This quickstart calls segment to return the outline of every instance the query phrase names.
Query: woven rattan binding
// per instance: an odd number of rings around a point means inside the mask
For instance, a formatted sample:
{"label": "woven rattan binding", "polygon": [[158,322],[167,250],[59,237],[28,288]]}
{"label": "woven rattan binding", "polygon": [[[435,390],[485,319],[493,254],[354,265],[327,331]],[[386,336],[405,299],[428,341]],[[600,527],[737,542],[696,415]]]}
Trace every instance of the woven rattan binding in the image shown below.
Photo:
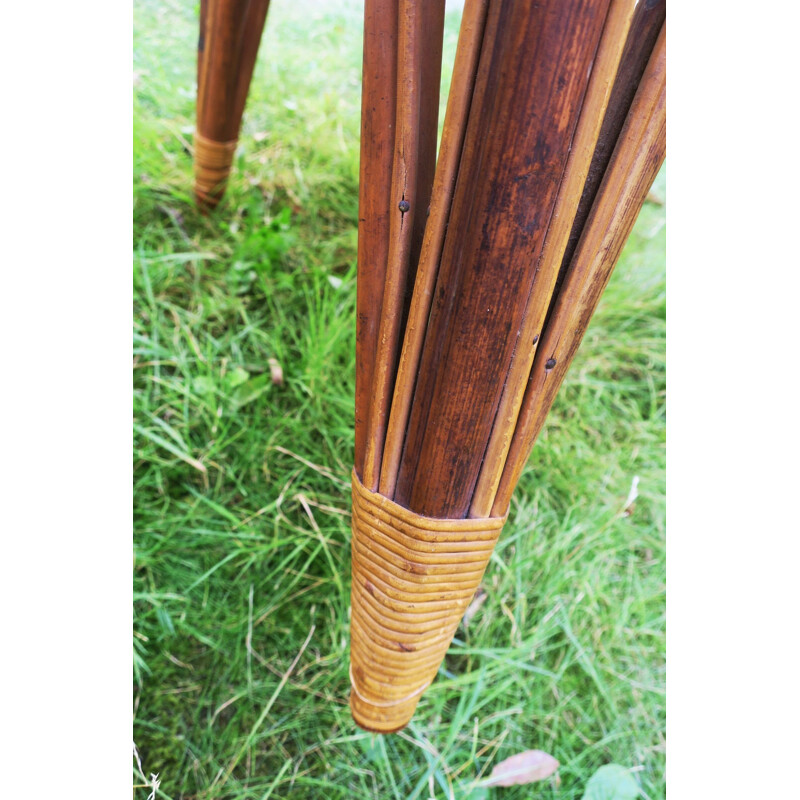
{"label": "woven rattan binding", "polygon": [[237,144],[237,140],[225,142],[217,142],[207,138],[196,132],[194,138],[194,150],[195,194],[199,203],[212,207],[216,205],[224,192],[230,172]]}
{"label": "woven rattan binding", "polygon": [[422,694],[435,677],[466,608],[476,591],[506,518],[439,520],[417,514],[364,487],[354,471],[352,477],[352,559],[350,679],[352,687],[350,702],[353,718],[364,729],[384,733],[400,730],[410,721]]}

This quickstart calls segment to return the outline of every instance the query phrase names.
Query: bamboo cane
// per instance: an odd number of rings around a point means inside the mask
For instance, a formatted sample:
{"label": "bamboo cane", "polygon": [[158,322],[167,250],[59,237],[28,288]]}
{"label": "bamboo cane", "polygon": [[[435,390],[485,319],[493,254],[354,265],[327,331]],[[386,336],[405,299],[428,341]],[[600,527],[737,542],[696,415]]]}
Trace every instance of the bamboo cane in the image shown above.
{"label": "bamboo cane", "polygon": [[202,0],[201,5],[198,53],[197,129],[195,137],[194,165],[195,169],[195,193],[198,204],[204,208],[213,208],[218,204],[224,192],[236,147],[245,103],[270,0]]}
{"label": "bamboo cane", "polygon": [[482,108],[471,107],[467,138],[475,141],[476,158],[461,164],[417,381],[395,493],[395,501],[421,514],[459,519],[467,514],[508,370],[560,181],[565,166],[589,72],[608,10],[608,0],[547,0],[532,6],[507,0],[498,4],[497,36],[491,46]]}
{"label": "bamboo cane", "polygon": [[430,189],[420,197],[417,192],[432,176],[432,170],[423,175],[419,167],[421,110],[434,111],[434,128],[438,111],[438,96],[435,110],[431,101],[433,93],[430,87],[423,93],[421,89],[422,74],[431,80],[436,72],[430,61],[441,60],[441,45],[433,52],[425,50],[424,44],[431,35],[425,32],[425,25],[441,15],[443,25],[444,0],[420,4],[417,0],[400,0],[398,18],[397,115],[391,187],[391,213],[389,227],[389,245],[377,349],[372,378],[363,473],[364,485],[372,491],[378,488],[379,475],[401,335],[415,228],[424,224],[427,207],[421,207]]}
{"label": "bamboo cane", "polygon": [[355,427],[355,471],[362,478],[367,438],[367,424],[389,245],[390,191],[393,158],[397,81],[397,0],[366,0],[365,13],[362,82],[361,134],[357,276]]}
{"label": "bamboo cane", "polygon": [[447,103],[440,150],[435,174],[430,215],[427,221],[397,373],[382,461],[379,489],[383,496],[393,499],[402,447],[406,429],[420,356],[451,205],[474,87],[489,0],[466,0],[453,69],[453,77]]}
{"label": "bamboo cane", "polygon": [[[643,134],[629,120],[622,135],[624,157],[615,153],[552,317],[544,322],[579,201],[613,97],[627,33],[632,27],[633,0],[547,0],[532,7],[509,0],[467,0],[427,225],[420,200],[426,190],[424,143],[435,125],[422,76],[438,73],[436,14],[414,0],[399,0],[393,159],[388,183],[373,192],[391,219],[384,227],[385,269],[359,279],[359,288],[369,280],[370,320],[381,319],[373,340],[371,395],[365,424],[363,394],[357,396],[357,415],[363,431],[363,471],[353,470],[350,704],[354,720],[365,729],[385,733],[403,728],[440,666],[456,628],[481,579],[505,520],[509,504],[501,505],[507,474],[524,455],[532,409],[531,388],[544,351],[568,342],[574,327],[587,322],[605,273],[594,283],[578,257],[606,266],[601,253],[621,245],[604,226],[620,227],[623,244],[631,207],[640,208],[640,184],[652,178],[648,156],[660,163],[653,141],[653,121]],[[538,353],[523,344],[544,325]],[[359,245],[359,271],[371,267]],[[547,373],[572,356],[545,362]],[[358,336],[359,364],[368,337]],[[644,147],[638,161],[627,151]],[[406,309],[407,290],[414,283],[410,307]],[[361,216],[359,233],[370,230]],[[378,274],[385,282],[378,297]],[[573,303],[580,320],[570,318]],[[634,108],[644,109],[637,93]]]}
{"label": "bamboo cane", "polygon": [[558,390],[607,283],[651,185],[665,157],[666,145],[666,27],[664,23],[628,115],[547,326],[535,358],[522,408],[494,503],[493,512],[507,511],[513,491]]}
{"label": "bamboo cane", "polygon": [[666,16],[666,0],[638,0],[622,54],[619,68],[604,117],[595,150],[564,254],[552,298],[557,296],[565,274],[570,264],[603,177],[608,165],[645,69]]}
{"label": "bamboo cane", "polygon": [[635,0],[612,0],[581,110],[578,124],[534,279],[518,340],[501,399],[470,507],[470,517],[484,517],[490,514],[511,441],[539,339],[583,187],[592,161],[605,112],[635,8]]}
{"label": "bamboo cane", "polygon": [[[445,6],[442,0],[421,2],[422,30],[419,99],[419,138],[417,160],[417,178],[415,191],[416,211],[413,215],[413,227],[409,263],[409,278],[406,282],[406,290],[403,319],[405,325],[430,207],[437,157],[436,149],[437,145]],[[404,333],[401,329],[401,342]]]}

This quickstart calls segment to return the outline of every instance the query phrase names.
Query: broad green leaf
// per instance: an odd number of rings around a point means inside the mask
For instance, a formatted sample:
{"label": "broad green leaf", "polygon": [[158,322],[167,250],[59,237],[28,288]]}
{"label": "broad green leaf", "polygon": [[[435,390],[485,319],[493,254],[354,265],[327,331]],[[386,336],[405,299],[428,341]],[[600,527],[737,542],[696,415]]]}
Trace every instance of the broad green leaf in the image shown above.
{"label": "broad green leaf", "polygon": [[158,607],[156,610],[156,616],[163,630],[167,635],[172,636],[175,634],[175,630],[173,622],[169,613],[164,607]]}
{"label": "broad green leaf", "polygon": [[609,764],[601,767],[595,772],[589,780],[582,800],[635,800],[639,795],[639,787],[629,770],[619,764]]}
{"label": "broad green leaf", "polygon": [[234,388],[246,382],[250,377],[250,373],[241,367],[235,367],[226,377],[227,384],[230,388]]}
{"label": "broad green leaf", "polygon": [[378,740],[377,736],[373,734],[369,734],[369,735],[362,737],[357,740],[368,761],[372,763],[377,763],[382,757],[381,751],[378,745]]}
{"label": "broad green leaf", "polygon": [[237,386],[230,394],[232,400],[235,406],[239,408],[251,402],[271,388],[271,380],[270,375],[262,374],[249,379]]}
{"label": "broad green leaf", "polygon": [[194,392],[200,395],[213,395],[216,389],[216,385],[213,379],[208,376],[197,376],[192,381],[192,388]]}

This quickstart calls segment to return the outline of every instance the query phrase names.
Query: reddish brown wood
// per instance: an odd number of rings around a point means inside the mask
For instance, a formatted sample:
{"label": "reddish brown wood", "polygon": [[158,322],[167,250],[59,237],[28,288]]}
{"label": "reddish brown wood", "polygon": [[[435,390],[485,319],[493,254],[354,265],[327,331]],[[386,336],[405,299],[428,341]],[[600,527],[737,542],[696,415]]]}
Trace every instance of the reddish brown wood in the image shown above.
{"label": "reddish brown wood", "polygon": [[[635,0],[543,0],[532,5],[511,0],[467,0],[462,30],[429,216],[420,214],[429,185],[430,139],[434,103],[423,75],[438,68],[439,13],[421,0],[398,0],[396,114],[388,197],[380,200],[387,211],[383,295],[372,272],[359,278],[360,304],[369,288],[375,333],[368,415],[364,433],[363,481],[353,472],[351,707],[355,721],[365,729],[386,733],[403,728],[439,667],[456,627],[483,574],[508,510],[508,501],[546,413],[601,294],[664,153],[664,33],[659,39],[596,197],[551,316],[541,329],[591,164],[633,16]],[[419,267],[407,321],[404,316],[405,295],[414,272],[420,235]],[[358,336],[360,368],[365,338]]]}
{"label": "reddish brown wood", "polygon": [[455,59],[432,195],[431,210],[427,219],[418,268],[399,361],[382,463],[379,488],[382,495],[390,499],[394,497],[397,475],[425,333],[459,166],[461,159],[467,122],[472,99],[486,20],[488,0],[466,0]]}
{"label": "reddish brown wood", "polygon": [[401,342],[407,318],[428,217],[437,158],[437,145],[444,21],[445,3],[440,0],[427,0],[421,5],[422,21],[422,35],[419,104],[419,138],[417,162],[416,207],[413,211],[413,229],[411,240],[409,268],[403,312],[403,325],[400,338]]}
{"label": "reddish brown wood", "polygon": [[[200,12],[200,34],[198,42],[197,132],[202,139],[212,143],[231,144],[238,138],[243,112],[270,0],[202,0]],[[217,192],[199,192],[198,200],[203,204],[214,205],[218,202],[224,189],[224,183]]]}
{"label": "reddish brown wood", "polygon": [[366,445],[366,431],[388,254],[391,185],[396,109],[397,75],[397,0],[366,0],[363,54],[358,238],[355,421],[355,470],[362,480]]}
{"label": "reddish brown wood", "polygon": [[519,342],[533,342],[531,347],[517,346],[505,382],[500,403],[471,503],[469,515],[476,518],[489,516],[508,453],[539,340],[580,197],[596,147],[599,133],[635,8],[635,0],[611,0],[600,43],[592,66],[592,70],[566,167],[561,182],[519,334]]}
{"label": "reddish brown wood", "polygon": [[554,307],[535,358],[519,419],[495,500],[493,513],[506,513],[513,491],[558,390],[584,334],[654,179],[664,159],[666,150],[666,32],[664,23],[637,92]]}
{"label": "reddish brown wood", "polygon": [[[438,116],[438,90],[434,109],[432,88],[422,88],[422,75],[440,80],[433,67],[441,62],[441,49],[426,52],[425,45],[431,43],[431,33],[425,30],[425,25],[438,25],[436,13],[443,15],[444,0],[420,3],[415,0],[400,0],[398,16],[398,55],[396,135],[392,168],[388,255],[377,347],[372,379],[362,483],[372,492],[378,488],[381,461],[409,290],[414,274],[411,264],[413,247],[421,238],[433,174],[432,167],[423,175],[420,168],[421,123],[435,123]],[[422,110],[434,118],[423,120]],[[425,192],[421,198],[417,193],[420,188]]]}
{"label": "reddish brown wood", "polygon": [[199,133],[208,138],[221,143],[238,138],[244,102],[251,78],[262,30],[268,7],[268,0],[205,0],[206,8],[201,10],[201,23],[205,22],[199,59],[197,122]]}
{"label": "reddish brown wood", "polygon": [[238,119],[237,136],[239,131],[250,86],[268,10],[269,0],[249,0],[244,29],[239,60],[239,67],[233,106],[233,117]]}
{"label": "reddish brown wood", "polygon": [[516,341],[523,313],[568,153],[592,62],[608,8],[608,0],[549,0],[533,5],[504,0],[490,8],[482,58],[453,205],[398,478],[395,501],[423,515],[457,518],[466,516]]}
{"label": "reddish brown wood", "polygon": [[666,15],[666,0],[638,0],[618,71],[603,121],[595,151],[564,255],[554,293],[556,297],[575,250],[622,129]]}

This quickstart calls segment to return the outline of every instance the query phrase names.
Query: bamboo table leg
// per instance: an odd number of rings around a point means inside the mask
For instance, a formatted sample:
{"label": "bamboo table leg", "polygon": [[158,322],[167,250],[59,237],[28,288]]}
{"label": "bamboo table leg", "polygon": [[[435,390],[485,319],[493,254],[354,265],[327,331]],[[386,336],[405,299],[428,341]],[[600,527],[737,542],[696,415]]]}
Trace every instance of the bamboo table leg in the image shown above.
{"label": "bamboo table leg", "polygon": [[355,470],[353,474],[351,709],[358,725],[384,733],[404,727],[436,671],[500,534],[519,475],[665,154],[665,3],[659,0],[578,0],[542,0],[534,5],[511,0],[466,0],[438,163],[432,175],[431,158],[441,46],[441,0],[366,0],[359,224]]}
{"label": "bamboo table leg", "polygon": [[238,139],[241,121],[270,0],[201,0],[198,55],[197,125],[194,145],[195,194],[198,205],[207,208],[216,207],[224,193]]}

